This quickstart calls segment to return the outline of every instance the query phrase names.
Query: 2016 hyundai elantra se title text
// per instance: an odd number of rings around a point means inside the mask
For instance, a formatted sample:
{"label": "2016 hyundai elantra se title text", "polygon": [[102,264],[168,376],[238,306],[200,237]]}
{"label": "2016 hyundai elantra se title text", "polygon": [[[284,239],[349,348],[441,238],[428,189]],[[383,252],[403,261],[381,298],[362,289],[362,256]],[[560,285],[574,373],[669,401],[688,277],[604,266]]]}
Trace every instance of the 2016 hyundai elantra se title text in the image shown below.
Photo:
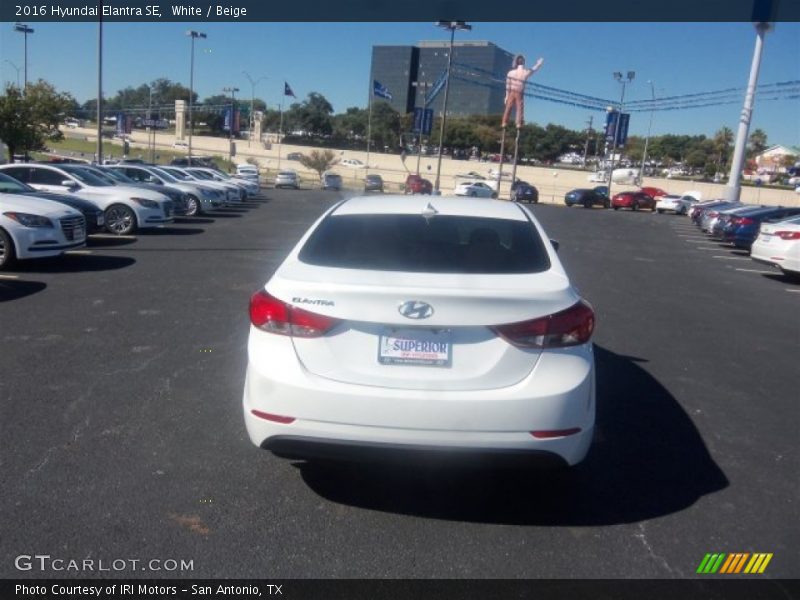
{"label": "2016 hyundai elantra se title text", "polygon": [[595,416],[595,376],[591,338],[595,321],[593,310],[575,291],[543,229],[527,207],[500,201],[451,198],[363,197],[348,199],[331,208],[309,229],[267,283],[251,297],[247,371],[243,399],[246,426],[253,443],[286,458],[357,460],[417,453],[510,458],[572,466],[583,459],[591,443]]}

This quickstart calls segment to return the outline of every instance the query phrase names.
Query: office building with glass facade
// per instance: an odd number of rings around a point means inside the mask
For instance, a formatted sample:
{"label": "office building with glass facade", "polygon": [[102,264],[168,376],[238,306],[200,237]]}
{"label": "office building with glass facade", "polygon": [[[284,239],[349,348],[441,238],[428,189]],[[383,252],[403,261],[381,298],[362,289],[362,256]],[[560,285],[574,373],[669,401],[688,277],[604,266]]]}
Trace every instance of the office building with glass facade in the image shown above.
{"label": "office building with glass facade", "polygon": [[[511,68],[512,54],[487,41],[454,42],[447,115],[458,116],[499,114],[503,112],[506,74]],[[423,105],[423,91],[411,85],[417,81],[433,84],[447,69],[449,41],[422,41],[416,46],[373,46],[369,93],[372,93],[372,81],[376,80],[388,88],[394,97],[390,103],[398,112],[407,113]],[[442,110],[444,95],[442,90],[429,105],[438,114]]]}

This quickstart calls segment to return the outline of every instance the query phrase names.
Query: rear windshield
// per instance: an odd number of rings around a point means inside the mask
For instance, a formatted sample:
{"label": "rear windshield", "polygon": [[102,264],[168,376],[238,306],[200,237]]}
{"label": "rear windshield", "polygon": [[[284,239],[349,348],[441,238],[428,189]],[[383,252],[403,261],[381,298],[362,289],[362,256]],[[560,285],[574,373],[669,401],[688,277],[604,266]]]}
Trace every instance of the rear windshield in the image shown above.
{"label": "rear windshield", "polygon": [[320,266],[357,269],[434,273],[460,273],[511,274],[543,272],[551,267],[544,244],[531,222],[492,218],[438,215],[428,221],[419,215],[393,215],[340,215],[326,218],[312,234],[298,255],[302,262]]}

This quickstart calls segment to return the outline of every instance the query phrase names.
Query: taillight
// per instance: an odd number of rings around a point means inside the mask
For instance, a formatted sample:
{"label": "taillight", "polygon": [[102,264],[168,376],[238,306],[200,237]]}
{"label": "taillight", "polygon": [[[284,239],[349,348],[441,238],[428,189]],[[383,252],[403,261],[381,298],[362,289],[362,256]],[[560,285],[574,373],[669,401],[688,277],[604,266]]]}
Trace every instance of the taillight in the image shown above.
{"label": "taillight", "polygon": [[736,222],[737,225],[751,225],[755,223],[756,222],[752,219],[745,217],[739,217]]}
{"label": "taillight", "polygon": [[251,297],[249,310],[251,323],[255,326],[264,331],[281,335],[309,338],[323,335],[338,323],[337,319],[303,310],[289,305],[261,290]]}
{"label": "taillight", "polygon": [[773,234],[779,237],[783,240],[800,240],[800,231],[778,231]]}
{"label": "taillight", "polygon": [[595,315],[590,305],[584,301],[581,301],[566,310],[547,316],[527,321],[496,326],[492,329],[515,346],[529,348],[553,348],[573,346],[588,342],[591,337],[595,323]]}

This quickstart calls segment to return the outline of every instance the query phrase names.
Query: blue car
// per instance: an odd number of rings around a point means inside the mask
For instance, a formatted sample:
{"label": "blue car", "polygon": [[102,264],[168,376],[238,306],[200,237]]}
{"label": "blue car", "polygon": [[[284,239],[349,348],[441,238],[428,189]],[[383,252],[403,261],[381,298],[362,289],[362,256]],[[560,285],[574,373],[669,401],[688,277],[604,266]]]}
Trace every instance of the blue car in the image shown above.
{"label": "blue car", "polygon": [[569,191],[565,196],[565,204],[570,207],[576,205],[584,206],[586,208],[590,208],[595,205],[600,205],[606,208],[610,208],[610,200],[608,196],[608,188],[605,186],[598,186],[592,189],[586,189],[582,188]]}
{"label": "blue car", "polygon": [[781,207],[766,207],[757,211],[732,217],[722,233],[724,242],[732,243],[735,247],[750,250],[753,243],[758,236],[761,223],[765,221],[780,221],[800,215],[800,207],[793,208]]}

